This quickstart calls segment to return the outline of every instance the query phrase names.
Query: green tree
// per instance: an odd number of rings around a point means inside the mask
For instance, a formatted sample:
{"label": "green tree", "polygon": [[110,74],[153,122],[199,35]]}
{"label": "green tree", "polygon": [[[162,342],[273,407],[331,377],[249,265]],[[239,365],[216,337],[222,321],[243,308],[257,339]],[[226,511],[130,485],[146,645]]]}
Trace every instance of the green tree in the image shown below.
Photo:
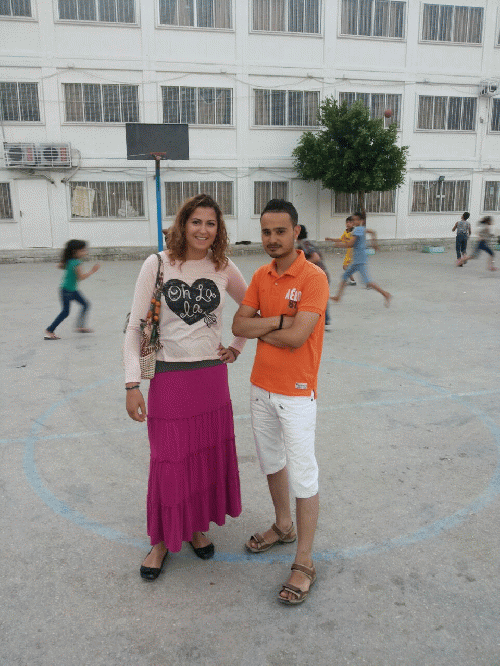
{"label": "green tree", "polygon": [[397,147],[397,127],[394,122],[388,129],[384,129],[384,121],[380,119],[370,119],[368,110],[360,100],[349,106],[345,101],[340,105],[332,98],[326,98],[320,107],[319,116],[321,130],[303,133],[293,153],[295,159],[294,165],[301,179],[308,181],[320,181],[324,188],[337,192],[357,194],[359,209],[364,212],[365,192],[393,190],[404,183],[408,146]]}

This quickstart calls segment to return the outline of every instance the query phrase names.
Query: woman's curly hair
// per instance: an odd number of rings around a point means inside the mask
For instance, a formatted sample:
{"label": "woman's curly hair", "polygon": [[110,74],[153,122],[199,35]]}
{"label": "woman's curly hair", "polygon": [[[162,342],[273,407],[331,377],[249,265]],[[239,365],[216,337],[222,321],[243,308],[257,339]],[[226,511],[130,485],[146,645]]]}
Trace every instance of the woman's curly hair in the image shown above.
{"label": "woman's curly hair", "polygon": [[197,207],[207,208],[211,208],[215,211],[217,222],[217,231],[215,239],[211,247],[212,255],[212,260],[218,270],[225,267],[228,261],[227,255],[228,245],[228,240],[226,227],[224,222],[222,212],[219,206],[212,197],[206,194],[199,194],[185,201],[176,216],[175,222],[169,229],[163,230],[169,257],[172,263],[176,260],[185,261],[187,252],[186,231],[186,225],[187,221]]}

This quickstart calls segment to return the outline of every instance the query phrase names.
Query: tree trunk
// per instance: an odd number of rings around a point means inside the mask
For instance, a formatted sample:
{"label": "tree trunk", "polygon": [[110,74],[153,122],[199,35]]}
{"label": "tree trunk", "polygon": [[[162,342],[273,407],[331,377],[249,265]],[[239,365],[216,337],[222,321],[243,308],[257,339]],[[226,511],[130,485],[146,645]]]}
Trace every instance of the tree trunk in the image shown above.
{"label": "tree trunk", "polygon": [[357,195],[358,197],[358,210],[363,216],[366,220],[365,199],[365,192],[363,191],[358,191]]}

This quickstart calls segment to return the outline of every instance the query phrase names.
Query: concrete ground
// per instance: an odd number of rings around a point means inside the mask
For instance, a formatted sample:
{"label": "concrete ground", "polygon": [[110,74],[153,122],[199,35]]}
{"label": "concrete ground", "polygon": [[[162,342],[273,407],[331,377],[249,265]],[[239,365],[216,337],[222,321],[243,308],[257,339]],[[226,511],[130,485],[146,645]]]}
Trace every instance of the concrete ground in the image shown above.
{"label": "concrete ground", "polygon": [[[0,265],[2,325],[0,337],[4,371],[2,381],[3,431],[0,436],[1,552],[0,665],[5,666],[153,666],[194,664],[234,666],[353,665],[498,666],[500,662],[500,464],[500,415],[498,370],[500,273],[487,273],[484,258],[456,269],[453,254],[395,253],[376,254],[369,265],[374,279],[395,296],[387,310],[380,295],[359,285],[347,288],[342,304],[331,304],[332,329],[326,336],[320,375],[317,450],[321,475],[321,512],[315,547],[318,580],[305,604],[294,608],[277,604],[276,595],[293,559],[294,547],[290,544],[253,557],[243,552],[244,539],[272,524],[271,502],[256,460],[248,414],[249,377],[255,345],[251,342],[230,370],[244,506],[242,516],[210,531],[218,552],[213,560],[203,563],[187,548],[169,558],[164,574],[152,585],[141,580],[137,571],[148,547],[145,522],[148,445],[145,426],[131,421],[125,411],[121,360],[122,328],[140,261],[104,262],[99,272],[81,286],[92,303],[93,335],[73,333],[74,314],[58,328],[61,341],[44,342],[42,332],[58,312],[57,287],[62,272],[44,263]],[[247,279],[266,258],[258,255],[235,258]],[[327,260],[336,284],[342,258],[330,255]],[[227,309],[227,328],[236,309],[232,302]]]}

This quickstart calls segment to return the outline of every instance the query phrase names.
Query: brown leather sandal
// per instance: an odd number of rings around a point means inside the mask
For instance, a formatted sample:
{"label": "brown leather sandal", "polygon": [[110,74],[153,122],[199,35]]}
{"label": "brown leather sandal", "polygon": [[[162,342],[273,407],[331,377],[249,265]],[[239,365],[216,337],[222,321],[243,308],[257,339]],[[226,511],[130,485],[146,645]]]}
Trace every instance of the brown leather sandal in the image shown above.
{"label": "brown leather sandal", "polygon": [[[274,523],[271,528],[278,536],[278,540],[272,543],[266,542],[263,536],[259,532],[251,536],[249,540],[244,544],[247,551],[254,553],[261,553],[266,551],[278,544],[291,543],[295,541],[297,537],[293,523],[287,532],[281,531]],[[252,540],[256,543],[257,547],[251,545]]]}
{"label": "brown leather sandal", "polygon": [[[292,571],[296,570],[302,572],[311,582],[308,590],[304,591],[293,585],[285,583],[282,587],[278,596],[278,600],[282,603],[288,605],[297,605],[303,602],[309,594],[310,589],[316,580],[316,571],[314,566],[310,568],[300,564],[294,563],[291,568]],[[281,592],[284,591],[290,592],[297,598],[288,599],[281,596]]]}

